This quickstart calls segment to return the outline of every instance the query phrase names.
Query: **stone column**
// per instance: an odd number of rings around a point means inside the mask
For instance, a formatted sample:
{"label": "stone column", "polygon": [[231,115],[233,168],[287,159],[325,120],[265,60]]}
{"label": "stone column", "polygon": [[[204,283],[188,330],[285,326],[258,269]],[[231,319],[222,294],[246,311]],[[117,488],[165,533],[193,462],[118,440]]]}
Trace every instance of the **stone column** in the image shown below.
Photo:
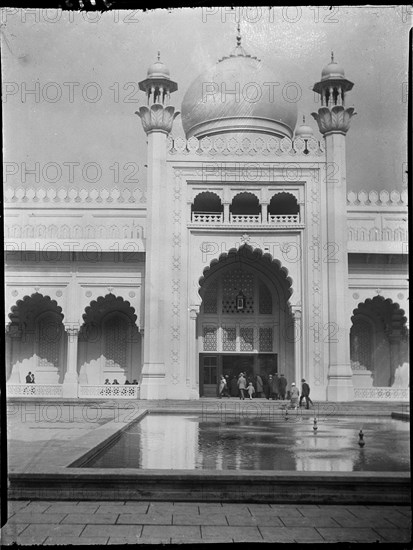
{"label": "stone column", "polygon": [[329,359],[327,397],[328,401],[354,401],[354,393],[350,360],[350,352],[349,339],[351,320],[350,304],[347,298],[348,288],[347,217],[346,156],[345,151],[345,137],[350,125],[350,121],[354,112],[353,108],[345,109],[341,106],[335,106],[331,108],[323,107],[311,115],[317,120],[321,134],[324,134],[326,147],[326,199],[327,241],[324,245],[326,252],[328,295],[328,319],[324,323]]}
{"label": "stone column", "polygon": [[64,326],[68,336],[67,343],[66,371],[63,384],[63,397],[78,397],[78,375],[77,371],[78,347],[78,342],[79,326],[77,325]]}
{"label": "stone column", "polygon": [[190,388],[190,399],[199,399],[199,359],[197,351],[197,336],[196,325],[200,307],[199,305],[193,305],[189,307],[187,338],[187,343],[188,349],[186,371],[186,380],[187,384]]}
{"label": "stone column", "polygon": [[262,210],[261,208],[262,222],[263,224],[267,224],[269,223],[268,216],[268,203],[261,203]]}
{"label": "stone column", "polygon": [[230,203],[224,202],[223,207],[224,205],[224,210],[223,223],[230,223],[230,210],[229,212]]}
{"label": "stone column", "polygon": [[298,388],[299,386],[302,377],[305,378],[303,370],[302,357],[303,333],[302,335],[302,312],[300,306],[292,306],[292,314],[294,322],[294,377]]}
{"label": "stone column", "polygon": [[165,261],[169,252],[165,236],[170,229],[167,224],[166,210],[169,206],[164,202],[167,195],[167,136],[171,132],[173,121],[178,114],[172,106],[165,107],[156,103],[149,108],[142,106],[137,113],[141,119],[144,131],[147,135],[148,145],[147,196],[147,230],[145,269],[145,333],[144,362],[142,370],[140,398],[145,399],[163,399],[166,395],[166,363],[164,342],[166,333],[165,320],[166,316],[165,309],[169,301],[167,279],[171,274],[166,270]]}

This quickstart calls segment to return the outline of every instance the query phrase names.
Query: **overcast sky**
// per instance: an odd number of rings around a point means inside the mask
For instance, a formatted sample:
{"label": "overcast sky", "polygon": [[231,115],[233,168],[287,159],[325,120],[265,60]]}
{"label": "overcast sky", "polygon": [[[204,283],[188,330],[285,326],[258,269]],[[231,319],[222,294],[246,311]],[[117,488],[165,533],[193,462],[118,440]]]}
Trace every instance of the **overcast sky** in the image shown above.
{"label": "overcast sky", "polygon": [[[145,100],[143,93],[138,90],[137,83],[145,78],[148,66],[155,61],[159,50],[179,88],[172,98],[172,103],[179,111],[185,90],[197,76],[234,48],[236,31],[235,15],[223,7],[215,10],[186,8],[145,12],[70,13],[53,10],[37,10],[34,14],[15,9],[2,12],[3,122],[4,159],[10,172],[17,171],[7,179],[7,184],[22,185],[22,162],[32,169],[37,161],[49,180],[58,179],[56,186],[93,187],[145,187],[146,139],[140,120],[134,113]],[[246,9],[240,13],[243,45],[247,52],[258,57],[277,73],[277,67],[303,90],[298,105],[299,119],[304,115],[319,137],[316,123],[310,113],[318,108],[311,87],[320,77],[323,66],[329,62],[331,49],[354,87],[347,97],[347,105],[356,107],[356,113],[347,136],[347,173],[348,189],[402,189],[407,185],[403,175],[406,159],[408,40],[411,18],[402,7],[311,8],[304,6],[299,8]],[[26,186],[52,186],[40,174],[41,182],[36,184],[34,175],[26,175]],[[181,118],[175,120],[173,134],[183,135]],[[93,183],[97,164],[103,175],[98,183]],[[61,166],[61,178],[52,163]]]}

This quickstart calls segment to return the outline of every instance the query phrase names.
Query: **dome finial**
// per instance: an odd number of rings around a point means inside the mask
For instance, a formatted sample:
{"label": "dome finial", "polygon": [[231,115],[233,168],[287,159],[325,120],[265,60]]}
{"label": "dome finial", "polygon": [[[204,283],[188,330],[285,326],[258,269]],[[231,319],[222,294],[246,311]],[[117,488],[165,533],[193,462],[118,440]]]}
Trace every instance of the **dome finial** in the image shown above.
{"label": "dome finial", "polygon": [[157,60],[160,61],[160,51],[158,50]]}
{"label": "dome finial", "polygon": [[237,27],[237,34],[236,38],[237,42],[237,47],[239,47],[241,46],[241,42],[242,36],[241,38],[240,22],[238,22]]}
{"label": "dome finial", "polygon": [[335,52],[331,51],[331,62],[334,63],[334,53]]}
{"label": "dome finial", "polygon": [[305,115],[303,115],[303,124],[305,124]]}

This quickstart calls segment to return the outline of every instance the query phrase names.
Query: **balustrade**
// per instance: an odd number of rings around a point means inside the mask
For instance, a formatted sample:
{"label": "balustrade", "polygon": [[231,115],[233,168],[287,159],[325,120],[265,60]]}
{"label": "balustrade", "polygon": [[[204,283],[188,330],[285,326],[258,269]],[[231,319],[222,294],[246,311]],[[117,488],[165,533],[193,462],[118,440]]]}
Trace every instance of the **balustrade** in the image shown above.
{"label": "balustrade", "polygon": [[223,221],[223,214],[221,213],[207,213],[193,212],[192,215],[192,222],[197,223],[218,223]]}
{"label": "balustrade", "polygon": [[[259,224],[263,223],[263,218],[262,214],[229,214],[229,223],[236,224]],[[191,218],[193,223],[207,224],[210,223],[220,223],[224,222],[224,217],[222,213],[207,213],[193,212]],[[275,224],[296,224],[300,223],[300,214],[289,215],[267,215],[268,223]]]}

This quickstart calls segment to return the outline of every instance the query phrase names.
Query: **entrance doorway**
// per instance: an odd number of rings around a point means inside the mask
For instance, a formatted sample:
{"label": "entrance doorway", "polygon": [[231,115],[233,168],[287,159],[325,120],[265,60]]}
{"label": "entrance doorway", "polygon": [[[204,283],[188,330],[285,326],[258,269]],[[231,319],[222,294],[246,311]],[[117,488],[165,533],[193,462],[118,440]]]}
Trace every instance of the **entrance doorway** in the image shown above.
{"label": "entrance doorway", "polygon": [[228,376],[227,380],[229,384],[232,378],[237,378],[240,372],[244,373],[247,379],[259,374],[268,378],[268,375],[278,372],[278,358],[277,354],[238,354],[234,355],[224,354],[200,354],[199,369],[200,367],[200,397],[217,397],[219,381],[221,375]]}

